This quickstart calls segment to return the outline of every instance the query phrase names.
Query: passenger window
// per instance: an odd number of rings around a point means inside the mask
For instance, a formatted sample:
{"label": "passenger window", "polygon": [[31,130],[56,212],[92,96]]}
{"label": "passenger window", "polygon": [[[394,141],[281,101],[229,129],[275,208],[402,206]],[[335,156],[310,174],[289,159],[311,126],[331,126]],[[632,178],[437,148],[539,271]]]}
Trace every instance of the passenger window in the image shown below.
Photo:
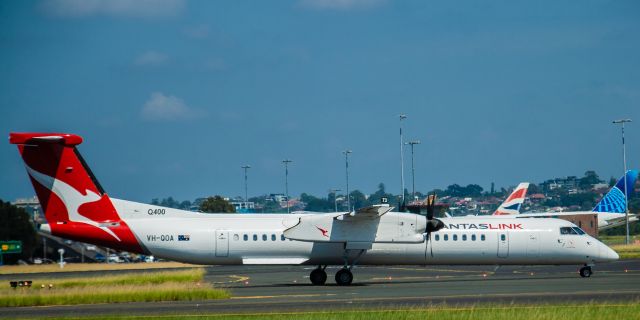
{"label": "passenger window", "polygon": [[466,235],[462,235],[462,241],[467,241],[467,235],[465,234]]}
{"label": "passenger window", "polygon": [[255,233],[253,236],[253,241],[257,241],[258,239],[258,237]]}
{"label": "passenger window", "polygon": [[471,237],[472,242],[473,241],[476,241],[476,236],[474,233]]}
{"label": "passenger window", "polygon": [[285,241],[285,239],[286,239],[284,235],[281,235],[281,241]]}
{"label": "passenger window", "polygon": [[238,241],[239,239],[239,235],[238,234],[234,234],[233,239],[234,237],[234,241]]}
{"label": "passenger window", "polygon": [[265,241],[267,241],[267,235],[265,234],[262,235],[262,240]]}
{"label": "passenger window", "polygon": [[440,239],[439,235],[436,234],[435,237],[435,241],[439,241]]}
{"label": "passenger window", "polygon": [[248,235],[246,234],[243,235],[243,240],[246,241],[248,241]]}
{"label": "passenger window", "polygon": [[458,239],[458,237],[455,233],[453,236],[453,241],[457,241]]}
{"label": "passenger window", "polygon": [[486,239],[485,235],[483,235],[485,234],[481,235],[481,241],[485,241]]}
{"label": "passenger window", "polygon": [[446,233],[443,238],[444,241],[448,241],[448,236]]}
{"label": "passenger window", "polygon": [[276,241],[276,235],[274,234],[272,234],[271,239],[272,241]]}
{"label": "passenger window", "polygon": [[500,238],[502,242],[503,241],[506,241],[506,235],[505,234],[501,234]]}

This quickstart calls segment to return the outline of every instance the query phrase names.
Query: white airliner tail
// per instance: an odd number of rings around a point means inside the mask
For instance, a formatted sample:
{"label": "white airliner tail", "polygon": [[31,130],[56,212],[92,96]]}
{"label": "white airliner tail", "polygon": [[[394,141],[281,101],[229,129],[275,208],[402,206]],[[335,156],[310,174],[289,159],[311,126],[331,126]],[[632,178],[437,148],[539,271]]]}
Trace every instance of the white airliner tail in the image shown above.
{"label": "white airliner tail", "polygon": [[519,214],[521,206],[525,199],[526,194],[530,183],[524,182],[519,184],[509,196],[499,207],[492,215],[512,215]]}

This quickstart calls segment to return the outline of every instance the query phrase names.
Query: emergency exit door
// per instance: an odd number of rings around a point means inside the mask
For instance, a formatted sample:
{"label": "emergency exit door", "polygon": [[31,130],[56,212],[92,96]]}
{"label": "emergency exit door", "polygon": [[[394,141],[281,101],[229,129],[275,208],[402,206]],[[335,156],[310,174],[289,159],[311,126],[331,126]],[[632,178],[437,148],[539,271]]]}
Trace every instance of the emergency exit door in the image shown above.
{"label": "emergency exit door", "polygon": [[215,252],[216,257],[226,257],[228,256],[229,246],[229,231],[225,230],[216,230],[215,234],[216,240],[216,254]]}

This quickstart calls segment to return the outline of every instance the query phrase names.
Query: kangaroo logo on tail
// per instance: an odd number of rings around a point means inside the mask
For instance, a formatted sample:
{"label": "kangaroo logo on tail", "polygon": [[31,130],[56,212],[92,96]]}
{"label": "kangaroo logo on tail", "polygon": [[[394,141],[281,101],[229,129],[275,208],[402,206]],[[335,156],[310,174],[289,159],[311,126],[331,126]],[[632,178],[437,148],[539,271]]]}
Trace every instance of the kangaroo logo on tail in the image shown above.
{"label": "kangaroo logo on tail", "polygon": [[68,184],[64,182],[37,171],[25,164],[26,169],[31,177],[43,186],[52,191],[64,204],[67,210],[69,221],[88,224],[99,228],[106,232],[117,240],[121,241],[119,237],[111,230],[97,222],[90,219],[80,214],[78,210],[81,205],[88,203],[96,202],[100,200],[101,196],[90,190],[86,189],[85,191],[86,195],[84,195]]}

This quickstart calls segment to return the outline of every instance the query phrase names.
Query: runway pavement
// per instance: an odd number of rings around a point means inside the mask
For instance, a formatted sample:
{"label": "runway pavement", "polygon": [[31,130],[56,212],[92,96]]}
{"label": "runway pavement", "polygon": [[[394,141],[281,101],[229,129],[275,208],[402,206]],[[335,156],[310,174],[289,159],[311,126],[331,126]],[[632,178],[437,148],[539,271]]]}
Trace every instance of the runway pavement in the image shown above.
{"label": "runway pavement", "polygon": [[206,280],[219,287],[228,288],[232,293],[232,299],[189,302],[134,303],[69,306],[6,308],[0,310],[0,317],[26,317],[123,315],[188,314],[255,313],[305,311],[328,311],[341,309],[370,308],[395,309],[409,307],[445,304],[462,305],[485,303],[554,303],[592,301],[640,301],[640,260],[628,260],[595,266],[592,278],[579,278],[577,266],[539,266],[521,267],[505,266],[498,268],[491,266],[397,266],[361,267],[354,269],[354,284],[347,287],[336,286],[332,278],[338,268],[328,268],[328,280],[326,286],[314,286],[309,283],[308,275],[313,267],[277,266],[208,266]]}

